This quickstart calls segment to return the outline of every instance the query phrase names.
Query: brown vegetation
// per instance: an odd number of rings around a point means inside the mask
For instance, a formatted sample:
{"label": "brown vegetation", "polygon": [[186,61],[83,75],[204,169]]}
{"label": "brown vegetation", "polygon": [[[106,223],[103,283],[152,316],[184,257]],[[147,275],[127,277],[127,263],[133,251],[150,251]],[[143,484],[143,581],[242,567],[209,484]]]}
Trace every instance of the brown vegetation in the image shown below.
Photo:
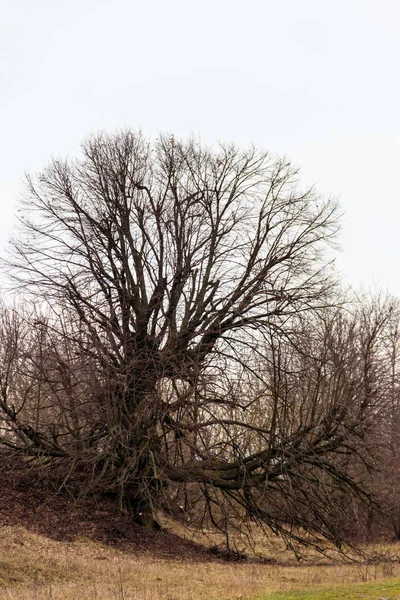
{"label": "brown vegetation", "polygon": [[[268,598],[269,593],[315,589],[318,598],[318,589],[324,590],[327,585],[337,586],[362,582],[378,582],[400,576],[398,562],[365,565],[339,563],[332,565],[292,565],[249,563],[230,564],[219,561],[180,560],[155,556],[151,552],[130,553],[95,542],[86,537],[80,537],[67,542],[53,540],[20,527],[0,527],[0,600],[39,600],[78,600],[235,600],[258,597]],[[399,552],[398,546],[390,548],[392,553]]]}

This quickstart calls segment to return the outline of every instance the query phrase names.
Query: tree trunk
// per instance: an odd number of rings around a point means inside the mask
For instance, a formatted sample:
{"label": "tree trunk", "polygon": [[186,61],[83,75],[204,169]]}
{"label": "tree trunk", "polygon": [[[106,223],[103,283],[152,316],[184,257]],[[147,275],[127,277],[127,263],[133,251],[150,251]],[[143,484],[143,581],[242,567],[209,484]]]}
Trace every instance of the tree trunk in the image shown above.
{"label": "tree trunk", "polygon": [[[125,405],[129,408],[124,413],[120,422],[124,424],[125,431],[122,433],[117,445],[117,452],[119,459],[119,468],[116,476],[117,480],[124,482],[120,490],[123,505],[132,515],[135,522],[149,530],[157,531],[161,529],[155,511],[160,485],[157,475],[155,461],[159,451],[159,443],[157,431],[157,411],[154,378],[149,386],[150,375],[147,373],[142,377],[142,381],[135,381],[132,387],[136,391]],[[144,380],[148,385],[143,385]]]}

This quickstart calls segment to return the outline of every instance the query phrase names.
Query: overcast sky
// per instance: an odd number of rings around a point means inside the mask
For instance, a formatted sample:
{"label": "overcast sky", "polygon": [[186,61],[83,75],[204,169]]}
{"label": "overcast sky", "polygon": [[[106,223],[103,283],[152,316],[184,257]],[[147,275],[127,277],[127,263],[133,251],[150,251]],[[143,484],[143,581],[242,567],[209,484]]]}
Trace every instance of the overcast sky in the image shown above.
{"label": "overcast sky", "polygon": [[340,199],[344,214],[338,267],[348,282],[366,287],[378,286],[400,296],[400,68],[400,0],[171,0],[0,0],[0,246],[10,237],[15,203],[22,190],[23,173],[43,168],[51,156],[77,155],[80,142],[92,132],[130,126],[150,135],[168,131],[178,136],[197,135],[205,142],[232,141],[244,146],[252,143],[287,157],[302,170],[304,184],[314,183],[322,194]]}

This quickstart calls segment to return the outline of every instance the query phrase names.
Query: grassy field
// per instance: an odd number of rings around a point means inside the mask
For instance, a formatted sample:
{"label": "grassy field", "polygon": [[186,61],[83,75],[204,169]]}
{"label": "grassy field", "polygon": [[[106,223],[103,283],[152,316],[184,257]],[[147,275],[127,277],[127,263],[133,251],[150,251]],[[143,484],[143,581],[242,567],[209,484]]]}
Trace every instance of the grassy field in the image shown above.
{"label": "grassy field", "polygon": [[[268,600],[350,600],[354,599],[377,600],[384,598],[400,600],[400,565],[396,562],[366,565],[348,564],[306,566],[246,563],[224,563],[219,561],[168,560],[154,557],[144,552],[135,554],[124,552],[84,538],[69,542],[56,541],[28,531],[21,527],[1,527],[0,532],[0,600],[208,600],[237,600],[241,599]],[[400,548],[393,546],[390,550],[398,553]]]}

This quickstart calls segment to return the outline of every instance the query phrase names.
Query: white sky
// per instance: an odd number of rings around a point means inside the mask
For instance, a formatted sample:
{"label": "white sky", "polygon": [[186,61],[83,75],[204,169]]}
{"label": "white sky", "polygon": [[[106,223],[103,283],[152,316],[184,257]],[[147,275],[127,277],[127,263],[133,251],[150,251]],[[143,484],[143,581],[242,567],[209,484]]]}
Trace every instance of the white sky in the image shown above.
{"label": "white sky", "polygon": [[76,155],[79,144],[89,133],[126,126],[142,129],[148,135],[169,131],[177,136],[200,135],[204,142],[233,141],[245,146],[251,143],[287,156],[302,169],[304,183],[315,183],[321,193],[339,198],[343,209],[342,251],[336,263],[349,282],[368,287],[376,285],[400,296],[400,43],[400,0],[169,0],[0,0],[0,245],[4,245],[11,232],[12,216],[24,172],[43,168],[51,156]]}

